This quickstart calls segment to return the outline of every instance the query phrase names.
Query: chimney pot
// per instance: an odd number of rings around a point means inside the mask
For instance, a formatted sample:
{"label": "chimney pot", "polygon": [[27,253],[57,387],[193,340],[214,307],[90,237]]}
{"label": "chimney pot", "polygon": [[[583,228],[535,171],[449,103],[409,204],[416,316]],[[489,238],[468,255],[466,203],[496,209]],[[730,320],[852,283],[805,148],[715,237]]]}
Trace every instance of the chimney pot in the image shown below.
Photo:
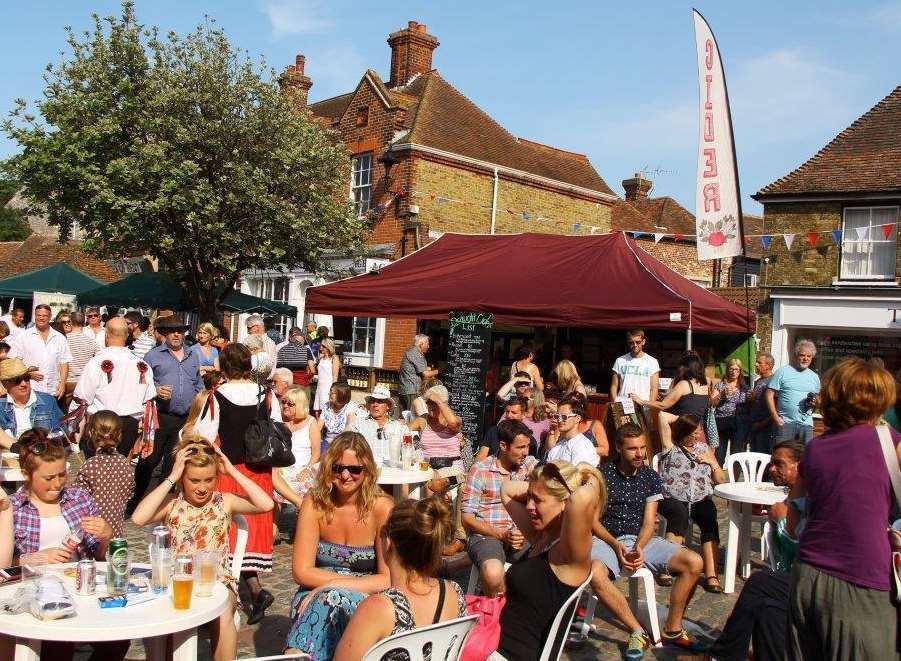
{"label": "chimney pot", "polygon": [[417,75],[430,71],[432,67],[432,57],[434,49],[439,45],[437,38],[427,33],[427,26],[416,21],[408,21],[407,27],[388,35],[388,42],[391,48],[391,66],[388,87],[393,88],[404,85]]}
{"label": "chimney pot", "polygon": [[297,73],[302,74],[304,73],[305,61],[305,56],[301,54],[297,54],[295,60],[295,69]]}
{"label": "chimney pot", "polygon": [[648,199],[648,194],[653,185],[652,181],[644,177],[639,173],[635,173],[634,177],[622,181],[622,185],[625,191],[625,199],[631,202]]}
{"label": "chimney pot", "polygon": [[295,63],[287,66],[284,74],[279,79],[279,83],[282,87],[283,91],[289,91],[295,95],[296,102],[299,107],[304,107],[307,103],[308,93],[313,84],[310,78],[304,74],[305,58],[302,54],[296,54]]}

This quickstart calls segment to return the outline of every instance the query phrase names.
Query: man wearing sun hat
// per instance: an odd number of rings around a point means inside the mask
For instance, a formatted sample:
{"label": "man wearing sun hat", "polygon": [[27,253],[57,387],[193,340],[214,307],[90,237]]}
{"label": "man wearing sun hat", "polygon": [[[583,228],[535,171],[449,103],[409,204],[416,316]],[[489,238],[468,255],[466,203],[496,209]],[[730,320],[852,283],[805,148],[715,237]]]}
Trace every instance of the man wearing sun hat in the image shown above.
{"label": "man wearing sun hat", "polygon": [[353,425],[353,431],[357,431],[364,436],[372,449],[376,462],[380,464],[389,457],[389,448],[388,441],[389,435],[398,434],[401,438],[409,429],[400,421],[391,419],[391,413],[395,406],[388,387],[383,384],[377,384],[366,398],[366,406],[369,412],[367,417],[358,416]]}
{"label": "man wearing sun hat", "polygon": [[32,428],[43,427],[52,433],[61,431],[61,423],[62,413],[55,398],[51,394],[34,390],[31,386],[31,374],[38,368],[26,366],[21,359],[13,357],[0,361],[0,381],[8,394],[0,399],[0,446],[8,449],[22,433]]}

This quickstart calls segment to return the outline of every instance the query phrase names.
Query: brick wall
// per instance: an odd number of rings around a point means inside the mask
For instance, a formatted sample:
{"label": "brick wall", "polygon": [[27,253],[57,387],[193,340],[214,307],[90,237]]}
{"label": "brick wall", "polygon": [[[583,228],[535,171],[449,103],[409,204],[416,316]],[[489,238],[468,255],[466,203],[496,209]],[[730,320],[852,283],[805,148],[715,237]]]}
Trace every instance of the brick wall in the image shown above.
{"label": "brick wall", "polygon": [[[744,287],[718,287],[710,290],[718,295],[731,302],[743,307],[746,305],[746,291]],[[747,304],[750,309],[755,310],[759,306],[760,293],[760,289],[756,287],[747,287]]]}
{"label": "brick wall", "polygon": [[[697,251],[694,243],[664,239],[655,245],[654,240],[638,239],[637,242],[641,248],[684,277],[696,281],[702,281],[709,286],[713,280],[714,260],[698,261],[697,256]],[[724,260],[723,273],[727,273],[727,265],[729,260]]]}
{"label": "brick wall", "polygon": [[[787,249],[781,236],[775,236],[769,248],[764,255],[769,261],[763,273],[764,285],[789,285],[829,286],[838,273],[839,246],[834,244],[828,232],[842,226],[842,204],[838,202],[819,203],[766,204],[764,212],[764,226],[767,233],[773,234],[792,233],[796,234],[791,250]],[[816,248],[812,247],[805,234],[811,231],[827,232],[819,235]]]}
{"label": "brick wall", "polygon": [[387,318],[386,323],[383,365],[384,369],[398,369],[404,352],[410,347],[413,337],[417,332],[416,320],[409,319]]}
{"label": "brick wall", "polygon": [[[416,160],[415,177],[415,190],[420,194],[414,202],[420,206],[420,218],[431,230],[478,233],[490,233],[493,186],[493,175],[478,172],[420,157]],[[598,227],[602,233],[610,229],[610,208],[608,203],[584,199],[501,177],[499,182],[496,221],[496,233],[540,232],[562,234],[570,234],[574,223],[582,224],[582,233],[588,234],[591,226]],[[507,209],[517,212],[527,211],[533,217],[530,221],[507,213]],[[466,204],[456,201],[440,202],[428,194],[435,193],[442,197],[470,202]]]}

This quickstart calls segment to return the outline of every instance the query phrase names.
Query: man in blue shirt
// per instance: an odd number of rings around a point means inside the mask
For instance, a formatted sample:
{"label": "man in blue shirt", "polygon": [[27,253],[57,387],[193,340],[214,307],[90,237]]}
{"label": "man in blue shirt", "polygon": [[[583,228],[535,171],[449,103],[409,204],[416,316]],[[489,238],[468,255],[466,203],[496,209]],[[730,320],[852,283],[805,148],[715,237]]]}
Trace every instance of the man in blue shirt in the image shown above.
{"label": "man in blue shirt", "polygon": [[181,319],[173,315],[156,320],[155,329],[165,337],[165,342],[147,352],[143,358],[152,371],[157,394],[156,401],[160,426],[155,435],[153,452],[145,459],[140,460],[135,472],[135,496],[129,504],[129,514],[140,500],[149,484],[154,470],[164,458],[169,458],[178,439],[178,434],[185,422],[195,395],[204,388],[200,375],[198,354],[187,350],[184,344],[184,334],[188,327]]}
{"label": "man in blue shirt", "polygon": [[786,440],[800,440],[808,443],[813,435],[813,420],[812,413],[818,402],[820,386],[819,376],[810,367],[816,354],[816,348],[813,342],[801,339],[796,343],[791,364],[780,368],[774,373],[768,384],[766,394],[767,406],[775,428],[774,441],[778,442]]}

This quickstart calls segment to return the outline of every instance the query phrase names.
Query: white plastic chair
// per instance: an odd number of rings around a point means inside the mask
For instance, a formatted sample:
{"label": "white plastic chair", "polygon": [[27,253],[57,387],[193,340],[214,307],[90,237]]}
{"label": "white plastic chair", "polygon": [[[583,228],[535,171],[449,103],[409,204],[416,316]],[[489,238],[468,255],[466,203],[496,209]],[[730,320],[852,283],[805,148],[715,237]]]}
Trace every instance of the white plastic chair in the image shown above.
{"label": "white plastic chair", "polygon": [[[730,482],[737,482],[736,465],[740,468],[743,482],[754,484],[763,482],[766,469],[771,460],[771,455],[757,452],[738,452],[726,458],[726,472]],[[768,542],[767,535],[762,533],[760,541],[760,551],[761,559],[765,561],[768,555]],[[769,518],[765,515],[752,515],[752,522],[757,522],[765,525]]]}
{"label": "white plastic chair", "polygon": [[409,410],[404,410],[401,414],[402,419],[404,420],[405,424],[409,425],[415,418],[413,412]]}
{"label": "white plastic chair", "polygon": [[[629,576],[629,604],[633,614],[651,634],[652,642],[655,647],[662,647],[661,632],[657,610],[654,576],[648,568],[642,567]],[[639,588],[642,588],[647,609],[647,617],[642,619],[639,604]]]}
{"label": "white plastic chair", "polygon": [[[242,514],[233,514],[232,521],[236,528],[236,542],[231,563],[231,573],[237,580],[240,576],[248,538],[248,528],[246,520]],[[234,620],[236,629],[240,629],[240,610],[236,609],[234,615]],[[285,657],[283,658],[310,658],[309,657]],[[283,657],[271,657],[274,659]]]}
{"label": "white plastic chair", "polygon": [[765,543],[768,551],[767,558],[771,570],[777,571],[777,561],[774,540],[775,531],[768,517],[763,525],[762,532],[762,548],[765,541]]}
{"label": "white plastic chair", "polygon": [[[583,591],[590,588],[592,574],[590,571],[588,577],[563,604],[557,613],[549,631],[543,648],[538,661],[558,661],[564,647],[565,640],[557,640],[561,635],[559,631],[568,632],[575,614],[577,603]],[[560,642],[555,655],[553,652],[555,645]]]}
{"label": "white plastic chair", "polygon": [[[423,661],[427,658],[452,661],[458,659],[464,642],[469,632],[478,620],[480,615],[472,615],[461,618],[454,619],[400,633],[389,637],[379,642],[368,650],[362,658],[362,661],[380,661],[385,654],[393,650],[405,650],[411,661]],[[425,653],[430,645],[430,655]]]}

